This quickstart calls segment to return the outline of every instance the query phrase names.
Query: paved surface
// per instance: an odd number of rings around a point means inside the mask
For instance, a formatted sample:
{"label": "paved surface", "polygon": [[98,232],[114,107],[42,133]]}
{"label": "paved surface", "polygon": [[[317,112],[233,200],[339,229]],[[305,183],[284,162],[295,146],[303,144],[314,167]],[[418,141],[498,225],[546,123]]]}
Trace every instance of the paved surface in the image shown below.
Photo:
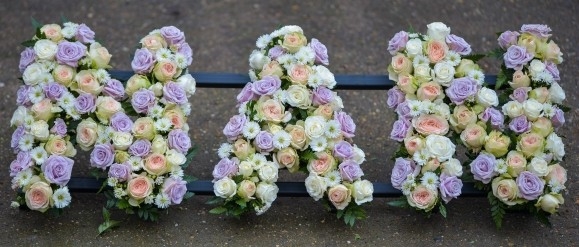
{"label": "paved surface", "polygon": [[[0,92],[0,123],[1,168],[0,179],[0,246],[168,246],[172,245],[211,246],[517,246],[579,246],[579,143],[577,138],[579,117],[579,88],[576,81],[579,76],[578,49],[579,1],[444,1],[332,1],[128,1],[53,2],[4,0],[0,5]],[[477,52],[488,51],[496,46],[495,31],[516,30],[524,23],[545,23],[551,26],[557,42],[565,54],[565,63],[561,66],[562,86],[567,92],[567,104],[576,108],[566,115],[568,123],[560,132],[566,137],[567,160],[564,165],[569,169],[568,194],[559,216],[552,217],[553,228],[544,227],[528,214],[509,214],[504,221],[504,229],[496,230],[490,216],[488,202],[483,198],[462,198],[451,203],[447,220],[438,215],[427,218],[414,211],[389,207],[386,203],[391,199],[378,198],[366,207],[369,217],[352,228],[347,227],[310,198],[279,198],[267,214],[258,217],[251,215],[241,220],[220,217],[208,214],[210,207],[204,204],[208,197],[198,196],[169,211],[158,223],[147,223],[115,211],[112,217],[124,221],[119,229],[98,238],[96,230],[101,221],[101,209],[105,201],[102,195],[74,194],[72,207],[60,218],[51,218],[38,213],[9,209],[13,195],[7,167],[14,157],[8,148],[12,130],[7,125],[15,107],[15,94],[19,84],[18,59],[22,47],[19,43],[30,38],[34,31],[30,24],[30,16],[44,23],[59,22],[61,14],[75,22],[84,22],[97,33],[97,37],[113,55],[112,64],[115,69],[128,70],[132,53],[139,38],[153,29],[168,25],[175,25],[184,31],[195,52],[191,71],[202,71],[246,73],[249,67],[247,62],[256,38],[283,25],[291,24],[300,25],[308,38],[317,38],[329,48],[331,69],[335,73],[362,74],[385,74],[390,58],[386,50],[388,40],[397,32],[411,26],[424,33],[428,22],[441,21],[452,27],[452,32],[465,38]],[[359,130],[354,141],[367,152],[368,161],[363,168],[371,181],[388,181],[392,164],[389,160],[396,143],[387,139],[395,114],[386,109],[386,91],[340,91],[348,112],[352,113]],[[224,139],[220,131],[230,116],[235,113],[236,89],[220,90],[200,88],[191,101],[195,109],[190,121],[192,137],[201,149],[189,171],[198,177],[208,179],[217,158],[215,150]],[[86,174],[87,155],[83,154],[76,157],[75,174]],[[488,74],[497,74],[497,62],[485,61],[484,67]],[[283,180],[304,180],[304,175],[284,175]]]}

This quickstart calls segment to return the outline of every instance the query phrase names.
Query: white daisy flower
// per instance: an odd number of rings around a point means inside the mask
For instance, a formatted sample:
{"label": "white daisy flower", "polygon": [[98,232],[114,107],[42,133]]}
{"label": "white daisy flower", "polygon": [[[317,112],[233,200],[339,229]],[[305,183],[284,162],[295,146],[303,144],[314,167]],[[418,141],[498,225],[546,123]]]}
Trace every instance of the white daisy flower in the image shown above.
{"label": "white daisy flower", "polygon": [[32,135],[26,134],[20,139],[18,148],[23,151],[28,151],[32,149],[34,144],[34,138]]}
{"label": "white daisy flower", "polygon": [[308,78],[308,86],[313,87],[311,88],[316,88],[320,86],[322,82],[322,77],[316,74],[311,74]]}
{"label": "white daisy flower", "polygon": [[64,28],[61,29],[61,32],[64,38],[69,39],[75,37],[77,30],[79,25],[75,23],[67,22],[63,24]]}
{"label": "white daisy flower", "polygon": [[14,179],[16,180],[20,187],[23,187],[28,185],[30,181],[33,176],[33,173],[31,168],[29,168],[27,169],[22,171],[17,174]]}
{"label": "white daisy flower", "polygon": [[155,59],[158,61],[169,61],[173,59],[173,56],[172,51],[166,48],[159,48],[155,53]]}
{"label": "white daisy flower", "polygon": [[283,104],[286,103],[287,99],[287,92],[284,90],[279,90],[275,91],[273,95],[272,94],[273,99],[277,100],[281,103]]}
{"label": "white daisy flower", "polygon": [[507,169],[508,167],[505,161],[506,160],[501,159],[497,159],[497,165],[495,167],[494,171],[498,172],[499,174],[503,174],[507,172]]}
{"label": "white daisy flower", "polygon": [[427,153],[425,149],[421,149],[423,150],[418,151],[413,154],[413,159],[417,164],[421,166],[425,164],[428,160],[430,155]]}
{"label": "white daisy flower", "polygon": [[326,138],[322,137],[318,138],[315,138],[311,140],[310,145],[311,149],[315,152],[320,152],[326,149],[328,143],[327,142]]}
{"label": "white daisy flower", "polygon": [[55,207],[58,208],[62,208],[67,207],[70,203],[72,198],[67,187],[63,187],[54,191],[52,198],[54,202]]}
{"label": "white daisy flower", "polygon": [[313,64],[315,59],[315,53],[312,48],[311,48],[308,46],[303,46],[295,55],[295,56],[297,63],[302,64]]}
{"label": "white daisy flower", "polygon": [[436,105],[433,110],[433,113],[444,117],[448,120],[450,117],[450,110],[448,105],[443,103],[444,104],[436,104]]}
{"label": "white daisy flower", "polygon": [[128,162],[131,167],[131,170],[134,171],[138,171],[142,169],[143,167],[143,161],[141,157],[135,156],[133,156],[129,158]]}
{"label": "white daisy flower", "polygon": [[267,211],[271,206],[271,204],[267,203],[266,204],[261,207],[261,208],[257,206],[254,207],[254,209],[256,213],[257,216],[261,215]]}
{"label": "white daisy flower", "polygon": [[172,126],[172,124],[170,120],[166,118],[161,118],[157,120],[154,125],[155,125],[156,130],[163,132],[165,132],[169,131]]}
{"label": "white daisy flower", "polygon": [[554,179],[551,179],[548,184],[548,185],[551,189],[551,191],[555,193],[559,193],[566,188],[565,187],[565,186]]}
{"label": "white daisy flower", "polygon": [[67,109],[65,108],[66,113],[75,120],[79,120],[81,117],[80,115],[76,109],[77,108],[72,107]]}
{"label": "white daisy flower", "polygon": [[48,157],[48,155],[46,151],[43,147],[39,146],[34,148],[30,151],[30,154],[32,158],[33,158],[36,164],[40,165],[44,163],[44,162]]}
{"label": "white daisy flower", "polygon": [[408,36],[410,38],[418,38],[419,36],[419,34],[417,33],[409,33]]}
{"label": "white daisy flower", "polygon": [[165,177],[163,176],[157,176],[155,180],[154,181],[155,184],[159,185],[163,184]]}
{"label": "white daisy flower", "polygon": [[156,119],[161,118],[164,111],[164,108],[157,104],[154,104],[156,105],[152,107],[148,114],[148,116],[153,118]]}
{"label": "white daisy flower", "polygon": [[147,196],[144,201],[146,205],[147,204],[153,204],[155,201],[155,196],[151,194],[152,195]]}
{"label": "white daisy flower", "polygon": [[73,94],[69,92],[65,92],[57,102],[57,104],[61,107],[66,110],[72,108],[74,108],[74,106],[76,99]]}
{"label": "white daisy flower", "polygon": [[294,57],[290,54],[285,54],[278,57],[277,60],[278,61],[280,65],[289,65],[293,63]]}
{"label": "white daisy flower", "polygon": [[44,91],[41,86],[37,85],[32,87],[31,87],[29,92],[28,93],[28,97],[33,104],[35,104],[39,102],[45,98],[45,96]]}
{"label": "white daisy flower", "polygon": [[191,104],[188,102],[187,101],[186,103],[179,105],[184,115],[185,116],[189,116],[191,112],[192,108],[191,109]]}
{"label": "white daisy flower", "polygon": [[323,176],[326,183],[327,187],[332,187],[337,185],[341,183],[342,179],[339,171],[335,170],[334,170],[327,173]]}
{"label": "white daisy flower", "polygon": [[229,156],[233,151],[233,147],[231,144],[227,143],[222,143],[218,150],[218,156],[223,159],[229,157]]}
{"label": "white daisy flower", "polygon": [[34,117],[28,114],[24,116],[23,123],[24,127],[29,130],[31,125],[35,122],[35,121]]}
{"label": "white daisy flower", "polygon": [[421,102],[416,100],[408,100],[408,106],[410,110],[410,114],[412,117],[416,117],[420,115],[422,108],[421,110]]}
{"label": "white daisy flower", "polygon": [[266,48],[271,41],[272,41],[272,37],[270,35],[266,34],[259,37],[256,42],[256,46],[261,49],[262,49]]}
{"label": "white daisy flower", "polygon": [[178,179],[183,177],[184,176],[184,172],[182,168],[179,166],[172,166],[170,173],[172,178]]}
{"label": "white daisy flower", "polygon": [[155,205],[159,208],[168,208],[171,202],[169,196],[164,193],[160,193],[156,196],[155,201]]}
{"label": "white daisy flower", "polygon": [[107,180],[107,185],[111,187],[115,187],[118,183],[118,179],[113,177],[109,177]]}
{"label": "white daisy flower", "polygon": [[278,149],[282,149],[288,147],[291,143],[291,138],[290,134],[283,130],[279,130],[281,131],[277,131],[273,136],[273,143],[274,147]]}
{"label": "white daisy flower", "polygon": [[326,122],[326,129],[324,133],[328,138],[336,138],[340,136],[341,134],[341,126],[339,122],[335,120],[331,120]]}
{"label": "white daisy flower", "polygon": [[478,85],[482,85],[484,82],[485,77],[483,72],[478,70],[472,70],[468,72],[467,77],[468,77],[476,81]]}
{"label": "white daisy flower", "polygon": [[[410,179],[406,178],[408,179],[404,181],[401,186],[402,193],[406,196],[410,195],[412,191],[416,185],[414,179]],[[409,177],[411,176],[410,174]]]}
{"label": "white daisy flower", "polygon": [[453,66],[456,66],[460,64],[461,60],[461,58],[459,54],[453,51],[448,51],[448,52],[443,60]]}
{"label": "white daisy flower", "polygon": [[551,118],[555,115],[555,109],[552,105],[548,103],[544,103],[543,106],[543,113],[546,117]]}
{"label": "white daisy flower", "polygon": [[251,163],[254,170],[258,170],[259,169],[267,163],[267,160],[265,156],[259,153],[255,153],[248,158],[248,161]]}
{"label": "white daisy flower", "polygon": [[[99,69],[95,71],[94,71],[93,75],[99,82],[103,83],[111,79],[110,74],[104,69]],[[89,64],[91,63],[89,59]]]}
{"label": "white daisy flower", "polygon": [[175,53],[174,60],[175,62],[180,69],[184,69],[187,68],[188,64],[187,58],[182,54],[181,53],[177,53],[176,55]]}
{"label": "white daisy flower", "polygon": [[261,130],[261,129],[258,123],[253,121],[248,121],[250,122],[246,122],[245,126],[243,128],[242,132],[243,136],[249,139],[250,140],[256,137],[257,135]]}
{"label": "white daisy flower", "polygon": [[12,201],[10,205],[10,207],[15,209],[20,207],[20,204],[18,202],[14,201]]}
{"label": "white daisy flower", "polygon": [[424,173],[421,179],[421,184],[428,188],[432,190],[436,190],[440,181],[439,180],[438,176],[433,172],[429,172],[431,171]]}
{"label": "white daisy flower", "polygon": [[422,55],[416,55],[414,58],[413,62],[413,66],[421,65],[422,64],[426,64],[426,65],[430,64],[430,60],[426,56]]}
{"label": "white daisy flower", "polygon": [[120,199],[122,199],[123,196],[127,195],[126,191],[123,189],[119,187],[116,187],[114,190],[114,194],[115,198]]}
{"label": "white daisy flower", "polygon": [[258,80],[258,78],[254,70],[250,69],[248,75],[249,73],[250,81],[253,82],[254,82]]}

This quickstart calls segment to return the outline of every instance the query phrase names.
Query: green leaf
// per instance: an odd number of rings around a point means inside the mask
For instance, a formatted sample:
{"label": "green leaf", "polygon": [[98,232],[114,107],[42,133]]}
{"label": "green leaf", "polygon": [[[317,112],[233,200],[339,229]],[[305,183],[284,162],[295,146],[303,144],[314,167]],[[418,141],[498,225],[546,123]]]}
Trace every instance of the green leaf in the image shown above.
{"label": "green leaf", "polygon": [[461,58],[465,59],[467,59],[471,60],[475,63],[479,60],[485,57],[487,55],[483,54],[472,54],[470,55],[464,56]]}
{"label": "green leaf", "polygon": [[497,48],[487,53],[486,56],[493,58],[500,59],[504,58],[503,57],[504,52],[501,48]]}
{"label": "green leaf", "polygon": [[225,199],[220,197],[214,196],[216,197],[213,197],[206,202],[206,204],[211,205],[219,204],[223,204],[225,200]]}
{"label": "green leaf", "polygon": [[42,24],[35,19],[36,18],[31,17],[32,26],[36,29],[39,29],[44,25]]}
{"label": "green leaf", "polygon": [[193,176],[189,175],[184,175],[183,178],[184,181],[188,183],[192,182],[197,180],[197,178]]}
{"label": "green leaf", "polygon": [[215,208],[209,211],[209,213],[214,214],[221,214],[226,212],[227,210],[227,208],[223,207],[219,207]]}
{"label": "green leaf", "polygon": [[99,236],[103,234],[104,232],[109,231],[119,226],[120,224],[120,222],[118,221],[113,220],[109,221],[106,221],[99,225],[98,230],[99,233],[98,234]]}
{"label": "green leaf", "polygon": [[109,211],[105,208],[103,208],[103,217],[105,221],[109,221],[110,219],[110,215]]}
{"label": "green leaf", "polygon": [[490,190],[487,196],[491,205],[491,214],[496,227],[499,229],[502,227],[502,221],[504,217],[506,205],[498,200],[493,194]]}
{"label": "green leaf", "polygon": [[439,207],[439,211],[441,215],[445,218],[447,217],[447,212],[445,206],[444,207],[443,203],[440,203]]}
{"label": "green leaf", "polygon": [[504,71],[504,70],[501,69],[498,74],[497,77],[496,83],[495,85],[495,89],[498,90],[502,87],[501,86],[507,82],[507,77]]}
{"label": "green leaf", "polygon": [[183,198],[186,199],[188,199],[194,196],[196,194],[192,192],[186,192]]}
{"label": "green leaf", "polygon": [[355,233],[354,236],[355,241],[356,240],[360,240],[361,238],[361,236],[359,234]]}
{"label": "green leaf", "polygon": [[571,109],[570,107],[563,105],[557,104],[558,107],[565,113],[569,112]]}
{"label": "green leaf", "polygon": [[23,45],[25,47],[34,47],[34,46],[36,42],[36,40],[28,40],[21,43],[21,45]]}
{"label": "green leaf", "polygon": [[196,145],[194,145],[188,152],[186,156],[186,161],[182,166],[182,168],[187,168],[191,163],[196,154],[197,154],[198,150],[198,146]]}
{"label": "green leaf", "polygon": [[336,215],[338,219],[340,218],[344,215],[345,211],[346,210],[338,210]]}
{"label": "green leaf", "polygon": [[128,202],[127,200],[123,199],[122,200],[118,200],[117,203],[117,208],[122,209],[126,209],[131,207],[131,206]]}
{"label": "green leaf", "polygon": [[236,204],[240,206],[241,208],[245,208],[247,205],[245,201],[246,200],[241,199],[237,199],[239,200],[236,200]]}
{"label": "green leaf", "polygon": [[394,207],[398,207],[405,208],[409,206],[407,200],[403,197],[401,198],[393,201],[387,202],[387,204]]}
{"label": "green leaf", "polygon": [[63,24],[69,22],[70,22],[62,13],[61,15],[61,20]]}

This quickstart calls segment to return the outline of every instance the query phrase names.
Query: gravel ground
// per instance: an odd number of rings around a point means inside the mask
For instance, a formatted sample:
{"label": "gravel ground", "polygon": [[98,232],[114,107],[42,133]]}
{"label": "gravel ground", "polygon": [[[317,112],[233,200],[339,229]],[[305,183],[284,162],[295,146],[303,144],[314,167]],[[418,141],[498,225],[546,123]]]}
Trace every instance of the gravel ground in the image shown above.
{"label": "gravel ground", "polygon": [[[116,246],[129,244],[139,246],[226,246],[549,246],[579,246],[579,169],[575,161],[579,159],[579,141],[574,138],[579,132],[575,126],[579,120],[579,87],[574,82],[579,76],[577,53],[579,1],[474,1],[404,1],[164,1],[26,1],[4,0],[0,6],[0,69],[0,89],[4,94],[0,101],[0,122],[4,123],[0,133],[0,163],[4,166],[0,179],[0,246]],[[209,197],[197,196],[173,208],[156,223],[144,222],[114,210],[113,218],[123,220],[120,228],[98,237],[96,228],[102,222],[101,210],[105,202],[103,195],[73,194],[73,204],[62,217],[54,218],[35,212],[9,209],[14,193],[10,188],[8,166],[15,156],[10,150],[9,142],[12,131],[7,125],[15,108],[15,95],[20,82],[18,68],[19,55],[23,48],[19,43],[33,36],[30,16],[44,23],[59,22],[61,15],[75,22],[84,22],[96,32],[97,39],[113,54],[112,65],[116,70],[130,70],[130,57],[138,40],[153,29],[172,24],[184,31],[194,51],[193,71],[246,73],[249,67],[247,61],[258,37],[283,25],[300,25],[308,38],[317,38],[327,46],[330,56],[330,70],[337,74],[384,74],[391,57],[386,50],[388,40],[397,32],[411,27],[424,33],[429,22],[442,21],[450,26],[453,33],[465,38],[477,52],[489,51],[496,46],[496,31],[517,30],[523,23],[542,23],[550,25],[566,60],[560,68],[563,88],[567,91],[567,105],[575,108],[566,115],[568,123],[559,131],[565,138],[567,154],[565,165],[568,169],[569,181],[565,204],[558,215],[551,217],[553,228],[544,227],[528,214],[514,213],[506,216],[502,231],[494,228],[486,198],[463,198],[451,202],[447,220],[436,214],[427,219],[415,211],[389,207],[386,203],[392,199],[377,198],[366,208],[369,218],[356,224],[354,228],[347,227],[310,198],[278,198],[268,213],[261,216],[250,215],[240,220],[211,215],[205,202]],[[389,159],[396,144],[387,138],[396,115],[387,109],[385,91],[339,91],[348,112],[352,114],[359,127],[355,141],[366,152],[368,160],[363,166],[370,181],[388,181],[392,165]],[[238,89],[199,89],[191,101],[194,107],[190,122],[190,134],[201,150],[188,171],[201,179],[209,179],[217,157],[215,150],[224,139],[221,131],[227,120],[236,112],[234,99]],[[87,153],[76,157],[75,175],[87,175]],[[497,62],[484,60],[483,67],[488,74],[497,74]],[[283,174],[283,181],[302,181],[306,176]]]}

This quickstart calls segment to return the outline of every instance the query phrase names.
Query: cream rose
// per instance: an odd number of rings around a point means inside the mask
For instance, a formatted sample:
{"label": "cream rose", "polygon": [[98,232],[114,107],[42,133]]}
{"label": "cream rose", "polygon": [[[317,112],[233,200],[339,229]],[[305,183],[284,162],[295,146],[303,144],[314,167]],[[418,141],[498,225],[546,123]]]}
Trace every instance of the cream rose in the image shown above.
{"label": "cream rose", "polygon": [[27,207],[31,209],[36,211],[45,212],[51,207],[53,203],[52,198],[53,192],[51,187],[46,183],[41,181],[37,181],[32,184],[25,193],[25,200]]}
{"label": "cream rose", "polygon": [[524,109],[522,104],[517,101],[510,101],[501,107],[504,114],[511,118],[515,118],[524,114]]}
{"label": "cream rose", "polygon": [[180,166],[184,164],[187,160],[186,156],[178,151],[173,149],[169,149],[165,154],[165,158],[168,165],[168,167],[176,166]]}
{"label": "cream rose", "polygon": [[159,176],[164,174],[168,172],[169,168],[167,165],[167,162],[165,156],[161,154],[156,153],[152,153],[145,158],[144,163],[144,169],[150,174]]}
{"label": "cream rose", "polygon": [[558,64],[562,62],[562,54],[559,47],[555,42],[551,40],[549,43],[541,43],[537,48],[538,52],[545,60],[555,62],[553,63]]}
{"label": "cream rose", "polygon": [[515,180],[511,179],[506,179],[502,177],[498,177],[492,180],[492,187],[493,195],[507,205],[511,206],[517,204],[516,198],[517,198],[519,193],[517,184],[516,184]]}
{"label": "cream rose", "polygon": [[283,70],[278,61],[273,60],[268,63],[264,64],[260,73],[259,72],[259,77],[262,78],[266,76],[273,76],[282,77],[283,75]]}
{"label": "cream rose", "polygon": [[292,66],[291,67],[288,71],[289,80],[294,84],[304,85],[305,86],[307,84],[310,74],[312,74],[311,68],[309,66],[300,64],[296,64]]}
{"label": "cream rose", "polygon": [[312,97],[310,93],[309,89],[304,86],[300,85],[291,85],[286,91],[286,102],[292,106],[304,109],[308,108],[311,105],[312,101]]}
{"label": "cream rose", "polygon": [[360,180],[353,183],[353,190],[352,197],[353,197],[356,204],[360,205],[364,203],[369,202],[373,200],[373,194],[374,190],[373,185],[370,181],[366,180]]}
{"label": "cream rose", "polygon": [[539,103],[545,103],[550,98],[549,94],[549,90],[545,87],[540,87],[534,89],[529,92],[529,98],[533,100],[535,100]]}
{"label": "cream rose", "polygon": [[324,197],[324,193],[326,192],[327,188],[327,186],[324,178],[319,176],[314,173],[310,173],[310,175],[306,178],[305,183],[306,189],[309,195],[316,201]]}
{"label": "cream rose", "polygon": [[404,139],[404,144],[406,149],[410,155],[414,155],[415,152],[421,150],[424,146],[424,139],[418,136],[412,135],[413,136],[409,136]]}
{"label": "cream rose", "polygon": [[269,121],[275,123],[279,123],[283,121],[285,116],[285,111],[284,107],[278,100],[272,99],[267,99],[264,101],[259,100],[257,106],[258,114],[258,115],[262,116],[264,120]]}
{"label": "cream rose", "polygon": [[566,97],[565,93],[562,88],[557,82],[553,82],[551,85],[551,87],[549,89],[549,100],[557,104],[562,104],[562,103],[566,98]]}
{"label": "cream rose", "polygon": [[450,82],[454,79],[455,70],[453,66],[451,64],[444,62],[440,62],[442,63],[437,63],[434,67],[434,72],[435,76],[433,80],[438,83],[444,86],[450,86]]}
{"label": "cream rose", "polygon": [[141,117],[135,121],[133,125],[132,132],[137,139],[143,139],[152,140],[156,135],[156,130],[154,125],[154,121],[152,118],[148,117]]}
{"label": "cream rose", "polygon": [[310,160],[308,164],[308,170],[310,173],[314,173],[318,175],[324,175],[335,168],[337,163],[333,156],[328,153],[324,152],[317,152],[316,155],[317,159]]}
{"label": "cream rose", "polygon": [[291,137],[291,147],[292,147],[298,150],[303,150],[307,147],[308,141],[303,125],[303,121],[297,121],[299,122],[294,125],[288,124],[285,129],[286,133],[287,131]]}
{"label": "cream rose", "polygon": [[451,125],[452,125],[456,132],[460,132],[464,130],[468,125],[476,123],[477,119],[477,117],[476,113],[468,108],[468,107],[464,105],[460,105],[455,107],[452,115],[450,116],[449,121]]}
{"label": "cream rose", "polygon": [[163,136],[159,135],[155,135],[151,143],[151,151],[155,153],[165,153],[167,149],[167,143]]}
{"label": "cream rose", "polygon": [[33,122],[30,127],[30,133],[35,139],[40,141],[44,141],[48,140],[49,135],[50,135],[47,122],[43,120],[40,120]]}
{"label": "cream rose", "polygon": [[468,148],[476,150],[480,150],[480,148],[484,145],[485,141],[485,139],[487,136],[485,129],[481,126],[473,123],[474,124],[469,124],[465,129],[460,135],[460,138],[462,141]]}
{"label": "cream rose", "polygon": [[236,193],[237,189],[237,185],[236,184],[232,179],[228,177],[224,177],[213,184],[214,192],[216,196],[227,199],[233,197]]}
{"label": "cream rose", "polygon": [[42,80],[48,73],[42,65],[38,63],[34,63],[26,67],[26,68],[23,73],[22,78],[25,84],[28,85],[36,85],[42,81]]}
{"label": "cream rose", "polygon": [[45,98],[40,101],[32,106],[30,109],[33,117],[37,120],[49,121],[54,115],[53,110],[52,112],[53,105],[50,99],[46,98]]}
{"label": "cream rose", "polygon": [[533,122],[532,123],[531,131],[539,134],[544,137],[546,137],[553,132],[553,128],[551,120],[544,117],[539,117]]}
{"label": "cream rose", "polygon": [[404,55],[400,53],[393,57],[390,65],[391,65],[392,69],[396,74],[403,75],[407,75],[411,73],[413,68],[412,62],[409,59],[409,58]]}
{"label": "cream rose", "polygon": [[398,88],[402,91],[407,94],[414,94],[417,90],[417,84],[412,75],[399,75],[398,77],[397,84]]}
{"label": "cream rose", "polygon": [[254,182],[249,180],[243,180],[239,185],[239,186],[237,190],[237,195],[247,202],[248,201],[252,199],[256,191],[256,186]]}
{"label": "cream rose", "polygon": [[432,210],[436,204],[438,199],[438,192],[435,190],[431,190],[427,188],[423,185],[419,185],[414,188],[414,190],[407,196],[407,200],[410,206],[414,207],[428,211]]}
{"label": "cream rose", "polygon": [[513,150],[508,153],[506,158],[507,170],[508,174],[513,177],[518,177],[518,176],[521,172],[525,170],[527,164],[527,160],[526,159],[523,155],[522,153]]}
{"label": "cream rose", "polygon": [[512,81],[509,81],[509,85],[514,89],[522,87],[528,87],[530,84],[530,80],[529,76],[524,73],[520,70],[518,70],[514,72]]}
{"label": "cream rose", "polygon": [[288,168],[288,170],[293,172],[298,170],[299,168],[299,158],[295,149],[291,148],[292,147],[288,147],[280,150],[276,153],[276,159],[278,163],[284,167]]}
{"label": "cream rose", "polygon": [[256,197],[260,199],[263,203],[267,205],[271,205],[275,200],[277,198],[277,194],[279,190],[279,189],[275,184],[263,183],[259,183],[257,186],[256,193]]}
{"label": "cream rose", "polygon": [[93,73],[94,70],[81,70],[75,77],[75,81],[77,82],[78,86],[78,90],[82,92],[91,94],[95,95],[95,96],[100,94],[103,88],[103,87],[98,81]]}
{"label": "cream rose", "polygon": [[307,41],[306,37],[301,33],[297,32],[292,32],[294,33],[289,33],[285,35],[284,34],[283,40],[281,46],[290,53],[296,53],[302,47],[306,45]]}
{"label": "cream rose", "polygon": [[262,69],[264,65],[270,62],[272,60],[267,56],[265,56],[262,52],[258,50],[254,50],[251,54],[249,58],[249,64],[251,68],[256,69]]}
{"label": "cream rose", "polygon": [[499,101],[496,93],[494,90],[484,87],[482,87],[478,92],[476,98],[476,102],[485,107],[485,108],[491,106],[498,106]]}
{"label": "cream rose", "polygon": [[112,142],[115,149],[122,150],[126,150],[129,148],[133,141],[133,137],[134,136],[129,133],[123,132],[114,132],[112,136]]}
{"label": "cream rose", "polygon": [[459,160],[454,158],[452,158],[442,164],[442,173],[444,173],[448,175],[449,176],[454,176],[458,177],[462,176],[463,172],[462,166]]}
{"label": "cream rose", "polygon": [[434,72],[431,69],[428,64],[416,64],[418,65],[414,65],[414,78],[418,81],[416,82],[421,83],[431,81],[434,76]]}
{"label": "cream rose", "polygon": [[407,55],[412,58],[418,55],[422,55],[423,53],[423,49],[422,42],[421,40],[417,38],[409,39],[405,46]]}
{"label": "cream rose", "polygon": [[449,159],[454,155],[455,151],[455,145],[447,137],[438,135],[430,135],[426,137],[425,146],[426,150],[430,153],[432,157],[437,157],[438,161],[443,162]]}
{"label": "cream rose", "polygon": [[[120,150],[115,150],[115,155],[114,160],[115,158],[115,163],[119,163],[120,164],[125,162],[129,160],[131,156],[128,152]],[[140,167],[142,166],[142,159],[140,162]],[[141,168],[136,169],[138,170],[142,169]],[[133,171],[135,170],[133,167]]]}
{"label": "cream rose", "polygon": [[133,200],[139,201],[143,200],[152,193],[153,189],[153,180],[150,178],[146,176],[142,175],[137,175],[130,179],[127,184],[127,191],[126,191],[130,198],[135,199]]}
{"label": "cream rose", "polygon": [[351,196],[352,192],[345,186],[341,184],[329,188],[328,193],[328,198],[332,204],[337,208],[335,209],[341,210],[345,209],[347,207],[351,200]]}
{"label": "cream rose", "polygon": [[255,153],[255,149],[251,143],[249,143],[244,139],[237,139],[233,145],[233,152],[237,158],[241,160],[245,160],[248,156]]}
{"label": "cream rose", "polygon": [[151,86],[151,82],[148,80],[146,76],[142,75],[134,74],[136,75],[131,76],[126,83],[125,91],[127,95],[132,96],[132,94],[142,88],[148,88]]}
{"label": "cream rose", "polygon": [[543,211],[553,214],[557,212],[559,208],[559,206],[563,204],[564,203],[564,199],[562,195],[554,193],[549,193],[551,194],[546,194],[540,197],[535,205],[536,207],[540,207]]}
{"label": "cream rose", "polygon": [[49,155],[51,154],[64,156],[67,152],[68,149],[66,140],[65,140],[58,136],[54,135],[52,135],[48,140],[45,145],[44,147],[46,151]]}
{"label": "cream rose", "polygon": [[120,111],[122,111],[122,107],[120,102],[117,101],[111,97],[107,96],[99,96],[96,101],[97,108],[96,109],[96,115],[99,120],[104,124],[108,124],[111,117],[111,116]]}
{"label": "cream rose", "polygon": [[304,126],[305,131],[306,135],[309,139],[312,139],[320,137],[324,134],[325,130],[326,121],[323,117],[317,116],[310,116],[306,118]]}
{"label": "cream rose", "polygon": [[517,144],[517,150],[521,152],[526,156],[524,157],[530,157],[542,152],[543,152],[543,149],[545,141],[543,137],[537,133],[529,132],[530,133],[525,133],[521,135],[519,142]]}
{"label": "cream rose", "polygon": [[527,170],[535,174],[540,177],[546,176],[547,175],[549,171],[548,167],[548,163],[544,159],[536,157],[534,157],[529,164],[527,168]]}
{"label": "cream rose", "polygon": [[68,87],[76,76],[76,72],[72,67],[65,65],[57,65],[54,69],[52,73],[53,77],[55,81],[64,86]]}
{"label": "cream rose", "polygon": [[153,70],[154,75],[159,81],[164,82],[171,80],[177,75],[178,75],[178,67],[175,62],[174,62],[170,60],[164,60],[166,61],[161,61],[157,62]]}
{"label": "cream rose", "polygon": [[473,60],[466,59],[462,59],[457,67],[456,66],[455,73],[455,77],[459,78],[462,77],[466,77],[471,71],[476,70],[480,70],[479,66],[472,61]]}
{"label": "cream rose", "polygon": [[196,82],[194,78],[193,78],[191,74],[187,74],[180,76],[176,81],[176,83],[184,89],[187,94],[191,95],[195,93],[196,91]]}
{"label": "cream rose", "polygon": [[62,31],[61,27],[57,24],[46,24],[40,28],[41,33],[42,33],[50,40],[54,42],[57,42],[63,39],[63,36],[61,32]]}
{"label": "cream rose", "polygon": [[317,108],[314,111],[313,115],[316,116],[321,116],[328,120],[332,119],[332,118],[334,111],[333,106],[330,104],[324,104],[326,105],[321,105]]}
{"label": "cream rose", "polygon": [[448,133],[449,127],[447,120],[441,116],[437,115],[420,115],[412,120],[412,125],[417,132],[424,135],[444,135]]}
{"label": "cream rose", "polygon": [[450,34],[450,28],[443,23],[441,22],[434,22],[427,25],[427,35],[434,40],[445,41],[446,37]]}
{"label": "cream rose", "polygon": [[248,178],[252,175],[254,170],[251,162],[247,161],[242,161],[238,166],[238,174],[243,176],[244,178]]}
{"label": "cream rose", "polygon": [[541,112],[542,114],[543,105],[536,100],[532,99],[527,99],[523,104],[524,113],[527,118],[532,121],[536,120],[536,119],[542,115]]}
{"label": "cream rose", "polygon": [[157,51],[158,49],[167,47],[167,44],[165,40],[160,34],[161,33],[153,33],[148,35],[141,39],[141,44],[146,48],[153,52],[153,53]]}
{"label": "cream rose", "polygon": [[534,56],[536,55],[537,45],[537,43],[541,41],[538,38],[531,34],[527,33],[522,33],[524,34],[521,34],[518,40],[518,45],[526,48],[527,52]]}
{"label": "cream rose", "polygon": [[259,178],[263,181],[266,182],[272,183],[277,181],[278,177],[278,166],[276,165],[272,162],[266,162],[268,163],[264,165],[259,168],[258,173]]}
{"label": "cream rose", "polygon": [[96,141],[97,137],[97,128],[98,126],[96,122],[90,118],[81,121],[78,125],[76,131],[76,140],[78,144],[81,148],[82,150],[87,151],[93,146]]}
{"label": "cream rose", "polygon": [[92,61],[93,68],[102,69],[106,69],[110,67],[109,64],[110,60],[112,56],[105,47],[103,47],[100,43],[96,42],[95,42],[90,45],[89,50],[88,56]]}
{"label": "cream rose", "polygon": [[46,39],[41,39],[36,42],[33,48],[37,57],[42,60],[52,60],[54,59],[58,49],[56,43],[50,40]]}
{"label": "cream rose", "polygon": [[489,133],[484,146],[486,151],[492,154],[497,158],[502,156],[506,154],[511,141],[509,137],[504,135],[500,132],[494,130]]}
{"label": "cream rose", "polygon": [[28,108],[27,108],[23,106],[18,106],[16,110],[14,112],[12,117],[10,121],[10,126],[13,127],[15,127],[24,124],[24,120],[28,115]]}

